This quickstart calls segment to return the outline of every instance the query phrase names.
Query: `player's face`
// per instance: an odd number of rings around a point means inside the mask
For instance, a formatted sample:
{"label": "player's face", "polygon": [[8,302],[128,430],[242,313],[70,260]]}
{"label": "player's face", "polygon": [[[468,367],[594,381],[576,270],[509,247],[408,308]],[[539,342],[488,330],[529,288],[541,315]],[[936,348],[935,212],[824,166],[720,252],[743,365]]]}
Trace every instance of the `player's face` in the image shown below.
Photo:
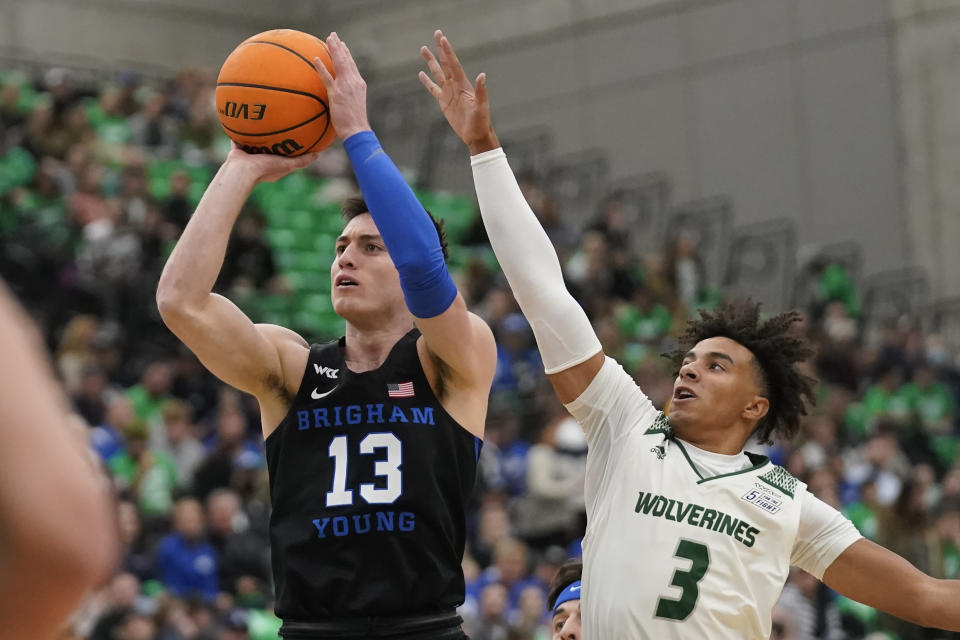
{"label": "player's face", "polygon": [[551,624],[551,629],[552,633],[551,640],[579,640],[581,637],[580,599],[564,602],[558,607],[553,616]]}
{"label": "player's face", "polygon": [[370,214],[361,214],[349,221],[336,241],[335,258],[331,266],[331,297],[334,310],[340,316],[356,324],[392,313],[405,307],[399,277]]}
{"label": "player's face", "polygon": [[759,390],[753,354],[745,347],[727,337],[713,337],[699,342],[686,355],[674,384],[674,393],[671,400],[669,413],[671,422],[675,427],[706,427],[723,428],[744,420],[759,420],[766,412],[769,403],[758,395]]}

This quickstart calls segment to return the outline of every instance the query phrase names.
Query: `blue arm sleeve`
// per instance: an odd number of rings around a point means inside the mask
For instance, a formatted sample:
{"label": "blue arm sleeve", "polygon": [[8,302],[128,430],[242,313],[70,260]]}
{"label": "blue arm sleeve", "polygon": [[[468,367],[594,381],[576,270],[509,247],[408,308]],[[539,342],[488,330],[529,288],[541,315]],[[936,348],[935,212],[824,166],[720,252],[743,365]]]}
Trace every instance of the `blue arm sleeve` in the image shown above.
{"label": "blue arm sleeve", "polygon": [[343,144],[350,158],[367,206],[398,272],[407,305],[415,317],[430,318],[441,314],[452,304],[457,295],[457,290],[444,261],[442,248],[434,224],[392,161],[386,154],[372,130],[353,134]]}

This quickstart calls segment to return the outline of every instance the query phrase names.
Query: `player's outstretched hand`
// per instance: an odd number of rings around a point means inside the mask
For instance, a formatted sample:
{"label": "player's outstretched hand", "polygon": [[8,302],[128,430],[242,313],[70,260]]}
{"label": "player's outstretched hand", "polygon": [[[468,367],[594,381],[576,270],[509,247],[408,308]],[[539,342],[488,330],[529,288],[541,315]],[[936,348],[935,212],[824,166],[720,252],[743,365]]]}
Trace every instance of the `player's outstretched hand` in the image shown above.
{"label": "player's outstretched hand", "polygon": [[334,68],[334,75],[323,65],[319,58],[315,58],[313,62],[327,90],[331,121],[339,137],[344,141],[355,133],[372,129],[368,120],[366,102],[366,85],[347,46],[333,31],[327,38],[326,43]]}
{"label": "player's outstretched hand", "polygon": [[231,143],[232,149],[227,158],[228,164],[241,166],[247,171],[259,182],[274,182],[287,175],[299,169],[305,168],[315,161],[319,154],[313,153],[292,157],[283,156],[275,154],[250,154],[243,150],[235,143]]}
{"label": "player's outstretched hand", "polygon": [[468,79],[460,62],[449,41],[438,29],[434,35],[439,61],[426,45],[420,49],[433,79],[422,71],[418,72],[420,81],[436,100],[451,127],[470,149],[472,155],[500,147],[492,126],[486,86],[486,74],[480,73],[473,84]]}

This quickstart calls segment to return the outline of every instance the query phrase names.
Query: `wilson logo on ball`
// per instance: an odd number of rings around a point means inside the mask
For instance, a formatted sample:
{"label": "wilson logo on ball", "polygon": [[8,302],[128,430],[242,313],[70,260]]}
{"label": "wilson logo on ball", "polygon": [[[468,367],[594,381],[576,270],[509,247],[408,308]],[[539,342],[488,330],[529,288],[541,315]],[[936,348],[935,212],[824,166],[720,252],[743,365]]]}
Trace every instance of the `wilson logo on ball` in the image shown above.
{"label": "wilson logo on ball", "polygon": [[275,144],[269,147],[261,146],[239,145],[241,149],[248,153],[268,153],[284,155],[289,155],[304,148],[294,140],[288,139]]}
{"label": "wilson logo on ball", "polygon": [[267,105],[262,103],[258,103],[250,104],[227,101],[223,109],[218,112],[226,117],[253,120],[259,120],[263,119]]}

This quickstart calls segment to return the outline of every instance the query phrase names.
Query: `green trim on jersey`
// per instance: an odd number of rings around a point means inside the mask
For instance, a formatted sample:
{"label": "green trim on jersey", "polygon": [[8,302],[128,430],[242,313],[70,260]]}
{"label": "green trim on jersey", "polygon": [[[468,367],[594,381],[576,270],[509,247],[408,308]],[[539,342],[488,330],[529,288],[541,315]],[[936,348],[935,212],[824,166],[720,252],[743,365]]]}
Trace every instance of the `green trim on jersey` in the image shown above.
{"label": "green trim on jersey", "polygon": [[644,433],[644,435],[648,435],[661,433],[668,436],[672,435],[672,428],[666,415],[662,411],[658,413],[653,426],[647,429]]}
{"label": "green trim on jersey", "polygon": [[775,466],[772,470],[758,477],[758,479],[772,486],[792,498],[794,498],[794,491],[798,480],[780,466]]}
{"label": "green trim on jersey", "polygon": [[[722,478],[733,476],[758,470],[769,462],[769,458],[762,455],[744,452],[753,464],[751,467],[732,472],[717,475],[709,477],[704,477],[695,465],[679,439],[670,438],[677,444],[688,463],[700,479],[696,483],[701,484],[705,482]],[[783,488],[777,487],[779,489],[783,492]],[[791,492],[790,497],[794,497]],[[796,482],[794,478],[794,487]]]}
{"label": "green trim on jersey", "polygon": [[704,480],[703,476],[694,464],[682,444],[678,439],[674,438],[672,439],[677,445],[680,449],[683,454],[689,465],[701,480],[697,483]]}

